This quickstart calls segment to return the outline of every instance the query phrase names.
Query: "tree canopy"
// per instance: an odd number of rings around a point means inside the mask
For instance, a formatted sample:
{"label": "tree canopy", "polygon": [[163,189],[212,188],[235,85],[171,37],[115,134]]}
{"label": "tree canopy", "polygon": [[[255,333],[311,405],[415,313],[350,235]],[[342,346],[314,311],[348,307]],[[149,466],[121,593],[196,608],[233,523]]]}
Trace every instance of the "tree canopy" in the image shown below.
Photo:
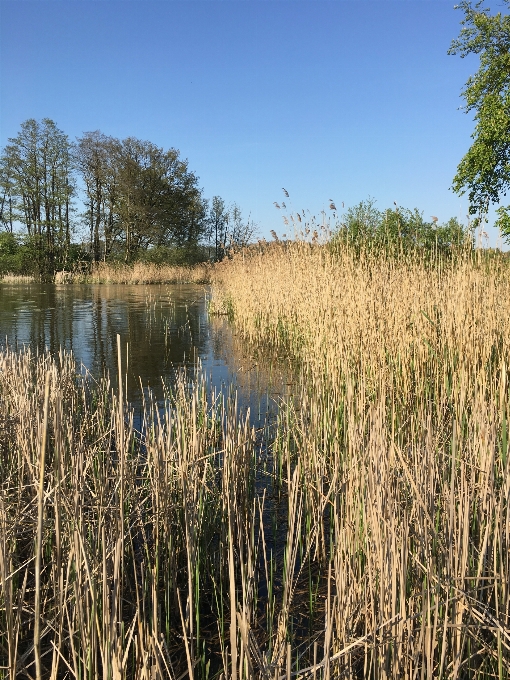
{"label": "tree canopy", "polygon": [[171,245],[183,247],[197,244],[207,231],[207,204],[198,185],[198,178],[189,170],[187,161],[181,159],[178,151],[172,148],[166,151],[150,142],[131,137],[121,141],[94,130],[78,138],[76,151],[77,165],[84,179],[87,207],[85,218],[90,230],[90,238],[94,260],[111,255],[114,250],[122,250],[126,261],[132,260],[141,249]]}
{"label": "tree canopy", "polygon": [[[104,134],[98,130],[85,133],[73,143],[51,119],[29,119],[23,123],[17,136],[10,139],[0,154],[0,231],[5,232],[0,249],[0,269],[17,264],[18,273],[36,273],[45,278],[51,278],[56,270],[73,266],[72,257],[86,257],[92,261],[148,259],[190,263],[208,258],[221,259],[234,247],[245,245],[254,233],[253,221],[244,219],[237,204],[227,205],[220,196],[213,197],[211,204],[205,199],[197,176],[176,148],[164,149],[150,142],[131,137],[121,140]],[[72,247],[71,239],[74,232],[82,232],[87,231],[80,248]]]}
{"label": "tree canopy", "polygon": [[66,257],[70,245],[72,201],[77,189],[72,172],[73,163],[72,146],[66,134],[60,130],[52,120],[44,119],[40,122],[30,119],[23,123],[17,136],[10,139],[0,159],[0,186],[3,194],[0,218],[4,226],[12,233],[14,222],[23,225],[32,244],[39,245],[34,250],[40,271],[52,275],[55,261]]}
{"label": "tree canopy", "polygon": [[[460,194],[468,193],[470,204],[469,213],[475,216],[475,225],[486,215],[490,204],[500,204],[510,186],[510,14],[492,13],[483,0],[474,4],[469,0],[463,0],[457,7],[464,13],[460,34],[451,44],[448,54],[458,54],[463,58],[469,55],[479,55],[479,69],[467,81],[462,94],[466,103],[465,112],[474,111],[476,124],[472,137],[473,143],[459,165],[453,183],[453,189]],[[510,206],[500,205],[496,224],[506,238],[510,240]],[[502,0],[506,5],[510,5],[510,0]]]}

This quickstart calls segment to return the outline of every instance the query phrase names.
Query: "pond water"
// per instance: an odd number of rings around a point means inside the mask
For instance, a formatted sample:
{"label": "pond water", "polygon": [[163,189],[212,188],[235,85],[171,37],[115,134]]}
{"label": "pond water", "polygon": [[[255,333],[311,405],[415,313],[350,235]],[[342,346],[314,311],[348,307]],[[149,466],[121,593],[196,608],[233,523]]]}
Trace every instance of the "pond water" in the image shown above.
{"label": "pond water", "polygon": [[14,349],[29,345],[33,351],[57,353],[61,347],[72,351],[77,361],[97,377],[108,372],[115,387],[117,376],[117,333],[121,338],[124,368],[127,373],[127,399],[135,407],[135,414],[140,413],[144,388],[150,388],[158,399],[163,398],[163,385],[171,383],[178,368],[185,365],[191,376],[195,374],[198,359],[214,387],[224,389],[233,383],[238,387],[241,409],[250,408],[252,423],[256,425],[265,418],[278,396],[278,385],[286,383],[268,363],[253,355],[235,333],[225,317],[214,317],[208,314],[208,304],[211,294],[210,287],[191,285],[80,285],[0,284],[0,346]]}

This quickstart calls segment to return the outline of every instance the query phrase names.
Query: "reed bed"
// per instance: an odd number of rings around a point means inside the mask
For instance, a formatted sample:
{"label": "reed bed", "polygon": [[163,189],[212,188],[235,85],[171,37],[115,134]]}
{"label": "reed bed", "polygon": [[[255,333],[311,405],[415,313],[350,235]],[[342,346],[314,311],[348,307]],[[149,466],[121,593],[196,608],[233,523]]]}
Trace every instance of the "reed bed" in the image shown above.
{"label": "reed bed", "polygon": [[56,283],[98,283],[121,284],[148,284],[209,283],[211,276],[211,265],[206,263],[190,266],[161,265],[149,263],[137,262],[132,265],[101,263],[94,265],[90,273],[78,274],[63,272],[57,272],[56,277]]}
{"label": "reed bed", "polygon": [[510,662],[510,539],[508,446],[510,273],[504,261],[468,255],[428,263],[416,255],[390,258],[299,243],[239,254],[216,269],[214,309],[229,314],[239,331],[252,345],[293,357],[300,379],[293,396],[281,409],[278,435],[272,449],[272,475],[288,485],[289,523],[297,544],[287,537],[286,598],[287,675],[306,677],[301,664],[311,655],[296,637],[296,614],[288,601],[301,597],[303,574],[308,573],[308,622],[322,617],[320,633],[315,633],[314,660],[321,659],[321,669],[308,671],[315,677],[426,678],[508,678]]}
{"label": "reed bed", "polygon": [[106,379],[96,383],[89,376],[77,374],[73,358],[68,354],[33,356],[28,350],[15,354],[6,349],[0,356],[0,677],[10,678],[157,678],[208,677],[211,668],[244,664],[240,629],[254,599],[252,574],[255,551],[251,514],[260,508],[252,503],[253,437],[247,418],[239,417],[235,395],[224,397],[210,392],[203,377],[191,383],[185,373],[180,374],[162,409],[151,400],[146,403],[143,434],[133,429],[133,413],[123,399],[121,366],[119,361],[120,389],[114,393]]}
{"label": "reed bed", "polygon": [[161,405],[148,395],[139,432],[135,429],[133,413],[123,396],[124,360],[119,341],[119,387],[78,372],[71,355],[55,356],[0,352],[0,673],[6,678],[169,678],[286,680],[290,678],[507,678],[510,658],[509,581],[510,543],[508,443],[510,277],[502,262],[490,267],[467,258],[432,265],[413,257],[397,260],[298,244],[241,253],[215,268],[213,308],[230,316],[260,362],[275,353],[293,361],[293,394],[281,402],[277,426],[260,438],[240,409],[234,389],[216,394],[198,368],[193,378],[182,371]]}
{"label": "reed bed", "polygon": [[273,478],[267,449],[261,444],[249,422],[249,413],[241,414],[235,390],[215,394],[198,366],[193,379],[182,370],[162,404],[147,396],[140,431],[134,430],[134,413],[123,397],[124,373],[119,345],[119,387],[114,390],[106,378],[96,381],[87,373],[79,373],[71,354],[32,355],[29,349],[16,353],[7,349],[0,353],[0,678],[18,678],[214,678],[283,677],[291,649],[289,635],[293,580],[285,577],[286,570],[293,573],[299,556],[298,523],[286,519],[299,513],[298,475],[284,483]]}
{"label": "reed bed", "polygon": [[12,274],[6,273],[8,274],[0,275],[0,283],[16,284],[20,284],[33,283],[35,280],[33,276],[28,276]]}

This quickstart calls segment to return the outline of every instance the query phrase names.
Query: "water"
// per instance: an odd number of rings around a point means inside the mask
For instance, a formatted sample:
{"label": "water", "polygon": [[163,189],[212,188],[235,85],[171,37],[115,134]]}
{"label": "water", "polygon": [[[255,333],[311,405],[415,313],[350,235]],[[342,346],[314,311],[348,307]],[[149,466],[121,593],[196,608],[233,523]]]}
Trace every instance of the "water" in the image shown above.
{"label": "water", "polygon": [[78,362],[97,378],[108,372],[115,388],[117,377],[117,334],[120,335],[123,351],[123,372],[127,373],[127,399],[135,407],[135,417],[141,410],[144,389],[150,388],[158,400],[163,398],[163,384],[170,385],[177,369],[184,366],[193,377],[198,359],[215,389],[227,389],[232,383],[238,387],[241,409],[250,408],[252,423],[257,426],[271,410],[279,390],[272,386],[280,383],[272,366],[252,353],[235,334],[225,317],[213,317],[207,312],[211,292],[209,287],[193,285],[80,285],[0,284],[0,347],[8,345],[14,349],[29,345],[33,351],[57,353],[61,347],[72,352]]}
{"label": "water", "polygon": [[[144,391],[149,387],[162,406],[166,386],[171,385],[179,368],[185,366],[191,379],[196,374],[198,361],[214,389],[228,393],[233,386],[237,388],[239,412],[248,411],[256,433],[256,455],[254,459],[254,494],[265,501],[262,514],[265,545],[273,567],[273,594],[280,593],[283,587],[288,508],[286,486],[277,484],[277,467],[271,451],[279,400],[292,390],[289,367],[262,348],[256,349],[243,342],[225,317],[216,317],[208,314],[209,287],[190,285],[78,285],[0,284],[0,345],[15,349],[29,346],[35,352],[48,351],[55,355],[62,348],[72,352],[78,364],[95,376],[110,375],[113,389],[117,390],[117,334],[121,337],[123,369],[127,374],[127,399],[134,408],[134,427],[141,430]],[[269,588],[265,580],[265,572],[261,565],[257,583],[260,618],[264,617]],[[305,639],[309,631],[309,619],[300,615],[292,619],[296,638]],[[217,651],[214,636],[206,643]],[[206,607],[201,617],[205,622],[209,613]]]}

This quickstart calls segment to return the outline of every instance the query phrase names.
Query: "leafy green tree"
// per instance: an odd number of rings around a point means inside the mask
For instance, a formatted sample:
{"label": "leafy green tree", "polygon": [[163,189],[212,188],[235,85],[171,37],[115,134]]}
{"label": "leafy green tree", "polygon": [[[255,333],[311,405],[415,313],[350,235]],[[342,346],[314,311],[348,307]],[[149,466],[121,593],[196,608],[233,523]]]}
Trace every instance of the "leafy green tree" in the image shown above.
{"label": "leafy green tree", "polygon": [[125,261],[129,261],[136,257],[138,252],[151,246],[173,245],[182,248],[197,245],[206,229],[206,208],[196,176],[189,170],[187,162],[181,159],[177,150],[173,149],[166,151],[149,142],[127,137],[121,144],[114,159],[117,193],[115,209],[122,232],[124,244]]}
{"label": "leafy green tree", "polygon": [[82,137],[77,139],[76,154],[76,164],[84,183],[86,211],[84,216],[90,232],[91,253],[95,262],[107,258],[111,251],[114,238],[120,234],[116,219],[115,209],[117,201],[117,180],[116,169],[114,160],[119,156],[121,145],[119,140],[105,135],[99,131],[85,132]]}
{"label": "leafy green tree", "polygon": [[[462,58],[474,54],[479,55],[480,63],[477,72],[468,79],[462,94],[466,103],[465,112],[474,111],[476,124],[472,137],[473,143],[459,165],[453,183],[453,189],[460,194],[468,193],[470,204],[469,213],[475,216],[474,226],[478,225],[486,214],[491,203],[498,204],[510,188],[510,16],[500,13],[492,14],[483,0],[474,4],[469,0],[462,0],[457,8],[464,12],[460,34],[451,44],[449,54],[459,54]],[[497,210],[498,216],[496,223],[506,238],[510,240],[510,206],[501,205]],[[510,0],[502,0],[507,6]]]}
{"label": "leafy green tree", "polygon": [[127,262],[140,258],[146,258],[145,252],[151,249],[151,257],[159,257],[173,247],[178,249],[180,258],[187,251],[192,260],[196,259],[198,244],[206,236],[208,206],[198,186],[198,178],[189,170],[187,161],[181,159],[177,149],[164,150],[150,142],[131,137],[121,141],[96,131],[87,133],[77,140],[77,165],[84,182],[87,209],[84,216],[90,232],[91,251],[94,261],[111,257],[121,257]]}
{"label": "leafy green tree", "polygon": [[15,187],[12,170],[4,158],[0,158],[0,191],[2,195],[0,203],[0,225],[8,232],[13,233],[13,227],[15,219]]}
{"label": "leafy green tree", "polygon": [[52,277],[56,267],[66,259],[70,244],[72,201],[75,191],[73,168],[72,146],[67,136],[55,124],[52,120],[46,118],[40,122],[30,119],[22,123],[20,133],[14,138],[10,138],[0,160],[0,177],[4,195],[9,201],[9,224],[11,232],[13,223],[21,223],[40,246],[36,253],[39,271],[43,277]]}
{"label": "leafy green tree", "polygon": [[3,275],[7,273],[17,273],[18,265],[16,256],[19,248],[17,236],[9,231],[0,232],[0,275]]}
{"label": "leafy green tree", "polygon": [[208,258],[212,234],[214,230],[216,257],[228,247],[243,244],[253,231],[252,221],[244,222],[236,204],[228,210],[220,197],[214,197],[211,210],[198,185],[198,179],[176,149],[165,150],[150,142],[131,137],[121,140],[107,136],[99,131],[85,132],[73,145],[49,118],[38,121],[30,119],[22,123],[19,135],[11,139],[0,155],[0,226],[5,232],[24,234],[18,243],[19,252],[1,255],[19,273],[37,273],[43,278],[51,278],[56,270],[71,267],[75,261],[86,259],[83,250],[71,243],[73,203],[79,177],[83,188],[85,211],[81,216],[89,232],[89,258],[96,262],[102,259],[123,259],[127,262],[142,258],[158,261],[168,260],[181,263],[194,263]]}
{"label": "leafy green tree", "polygon": [[374,238],[379,228],[382,218],[382,214],[375,206],[375,200],[370,197],[355,206],[348,208],[342,220],[338,234],[344,239],[352,243],[357,242],[366,241]]}
{"label": "leafy green tree", "polygon": [[227,233],[229,218],[229,211],[224,200],[219,196],[213,196],[209,213],[209,227],[208,234],[214,246],[214,258],[216,261],[221,260],[227,239]]}
{"label": "leafy green tree", "polygon": [[229,254],[247,246],[256,238],[257,226],[249,215],[248,219],[243,218],[242,211],[238,204],[234,202],[230,207],[228,211],[224,240],[220,246],[220,259]]}

